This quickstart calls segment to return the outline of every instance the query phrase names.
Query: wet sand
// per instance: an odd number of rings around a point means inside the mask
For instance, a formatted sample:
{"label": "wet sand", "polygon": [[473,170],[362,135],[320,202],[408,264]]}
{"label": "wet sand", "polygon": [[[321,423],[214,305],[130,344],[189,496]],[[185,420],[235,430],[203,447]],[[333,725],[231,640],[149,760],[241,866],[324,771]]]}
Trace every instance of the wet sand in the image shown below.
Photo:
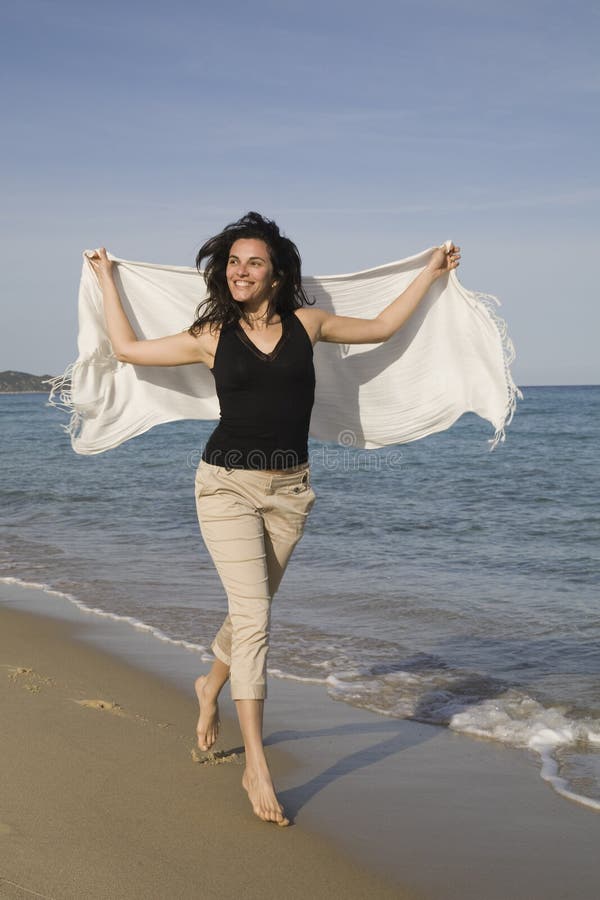
{"label": "wet sand", "polygon": [[[4,776],[0,818],[0,897],[21,898],[39,895],[63,900],[186,898],[344,897],[355,898],[408,896],[316,836],[299,827],[282,828],[255,820],[240,784],[244,763],[236,727],[226,720],[222,742],[228,753],[215,764],[196,762],[194,751],[195,703],[176,688],[72,639],[66,624],[4,609],[0,611],[0,693],[2,714],[1,757]],[[273,749],[270,754],[276,774],[282,774],[290,764],[283,752]]]}
{"label": "wet sand", "polygon": [[290,898],[428,897],[437,900],[521,900],[596,899],[600,877],[600,815],[560,799],[539,777],[536,762],[521,752],[456,735],[442,729],[386,718],[330,700],[322,688],[271,679],[265,731],[268,753],[280,797],[295,824],[287,830],[256,820],[240,784],[244,764],[239,732],[225,687],[222,731],[216,760],[194,750],[195,707],[191,675],[206,670],[196,654],[164,644],[125,625],[71,611],[71,621],[22,611],[41,593],[2,586],[0,612],[0,749],[4,779],[0,809],[0,897],[103,898]]}

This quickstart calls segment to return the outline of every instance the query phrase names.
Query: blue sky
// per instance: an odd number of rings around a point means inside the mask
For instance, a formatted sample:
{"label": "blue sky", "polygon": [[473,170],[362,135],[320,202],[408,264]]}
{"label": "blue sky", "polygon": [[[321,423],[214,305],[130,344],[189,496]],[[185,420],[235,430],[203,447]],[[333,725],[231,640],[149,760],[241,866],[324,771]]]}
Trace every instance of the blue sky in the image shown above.
{"label": "blue sky", "polygon": [[73,2],[15,1],[2,4],[3,134],[0,150],[3,184],[1,285],[3,316],[0,368],[57,373],[76,357],[76,298],[82,249],[104,244],[118,257],[189,265],[205,238],[251,208],[275,218],[300,247],[307,275],[351,271],[397,259],[452,237],[464,250],[459,276],[465,286],[497,294],[518,352],[514,373],[519,384],[599,383],[600,300],[595,279],[600,193],[598,175],[600,6],[591,2],[515,2],[400,0],[239,3]]}

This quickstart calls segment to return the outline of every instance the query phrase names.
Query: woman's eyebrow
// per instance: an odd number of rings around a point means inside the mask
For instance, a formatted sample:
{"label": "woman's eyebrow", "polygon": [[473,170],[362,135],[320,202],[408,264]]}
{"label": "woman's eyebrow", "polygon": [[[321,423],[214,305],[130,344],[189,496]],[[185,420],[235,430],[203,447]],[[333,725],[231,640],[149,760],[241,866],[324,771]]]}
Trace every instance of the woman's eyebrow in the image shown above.
{"label": "woman's eyebrow", "polygon": [[[259,256],[254,256],[249,258],[249,261],[256,260],[265,261],[265,259]],[[238,256],[234,254],[230,254],[229,259],[239,259],[239,257]]]}

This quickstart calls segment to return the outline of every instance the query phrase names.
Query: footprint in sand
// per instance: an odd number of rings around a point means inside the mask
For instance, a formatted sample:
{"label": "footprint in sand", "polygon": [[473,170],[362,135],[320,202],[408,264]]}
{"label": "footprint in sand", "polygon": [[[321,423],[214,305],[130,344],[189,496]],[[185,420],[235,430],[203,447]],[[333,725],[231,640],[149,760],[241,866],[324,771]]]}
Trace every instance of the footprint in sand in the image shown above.
{"label": "footprint in sand", "polygon": [[192,748],[191,755],[193,762],[202,765],[208,765],[213,766],[230,763],[239,764],[241,762],[239,754],[233,751],[224,751],[208,752],[204,754],[199,753],[196,748]]}
{"label": "footprint in sand", "polygon": [[22,681],[25,689],[32,693],[38,693],[44,686],[50,686],[54,684],[53,680],[44,676],[38,675],[32,668],[23,666],[3,666],[9,670],[8,674],[8,678],[15,683]]}
{"label": "footprint in sand", "polygon": [[31,668],[26,667],[4,666],[9,669],[8,678],[13,681],[16,681],[20,678],[27,676],[35,676],[35,674]]}
{"label": "footprint in sand", "polygon": [[114,702],[101,699],[85,699],[83,700],[74,700],[74,702],[83,707],[107,712],[119,716],[125,716],[126,714],[120,705]]}
{"label": "footprint in sand", "polygon": [[138,713],[128,713],[117,702],[101,699],[85,699],[79,700],[73,699],[73,702],[83,707],[108,713],[117,716],[132,719],[144,726],[155,726],[160,729],[168,729],[174,727],[173,723],[167,722],[152,722],[152,720]]}

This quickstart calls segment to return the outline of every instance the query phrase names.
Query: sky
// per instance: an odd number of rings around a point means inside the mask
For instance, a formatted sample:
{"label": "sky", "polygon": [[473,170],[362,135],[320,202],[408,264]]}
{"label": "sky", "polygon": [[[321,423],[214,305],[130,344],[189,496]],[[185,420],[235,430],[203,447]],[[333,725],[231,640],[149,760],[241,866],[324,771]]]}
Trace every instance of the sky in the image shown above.
{"label": "sky", "polygon": [[80,0],[4,0],[0,14],[3,136],[0,145],[3,202],[0,212],[2,330],[0,336],[0,369],[57,374],[76,358],[77,295],[82,250],[103,245],[120,258],[190,266],[201,243],[252,208],[274,219],[300,247],[305,275],[350,272],[406,257],[450,238],[463,249],[459,277],[466,287],[498,295],[517,354],[512,373],[519,385],[600,383],[600,297],[595,277],[599,253],[600,5],[582,0],[569,2],[460,0],[321,0],[209,3],[188,0],[85,3]]}

